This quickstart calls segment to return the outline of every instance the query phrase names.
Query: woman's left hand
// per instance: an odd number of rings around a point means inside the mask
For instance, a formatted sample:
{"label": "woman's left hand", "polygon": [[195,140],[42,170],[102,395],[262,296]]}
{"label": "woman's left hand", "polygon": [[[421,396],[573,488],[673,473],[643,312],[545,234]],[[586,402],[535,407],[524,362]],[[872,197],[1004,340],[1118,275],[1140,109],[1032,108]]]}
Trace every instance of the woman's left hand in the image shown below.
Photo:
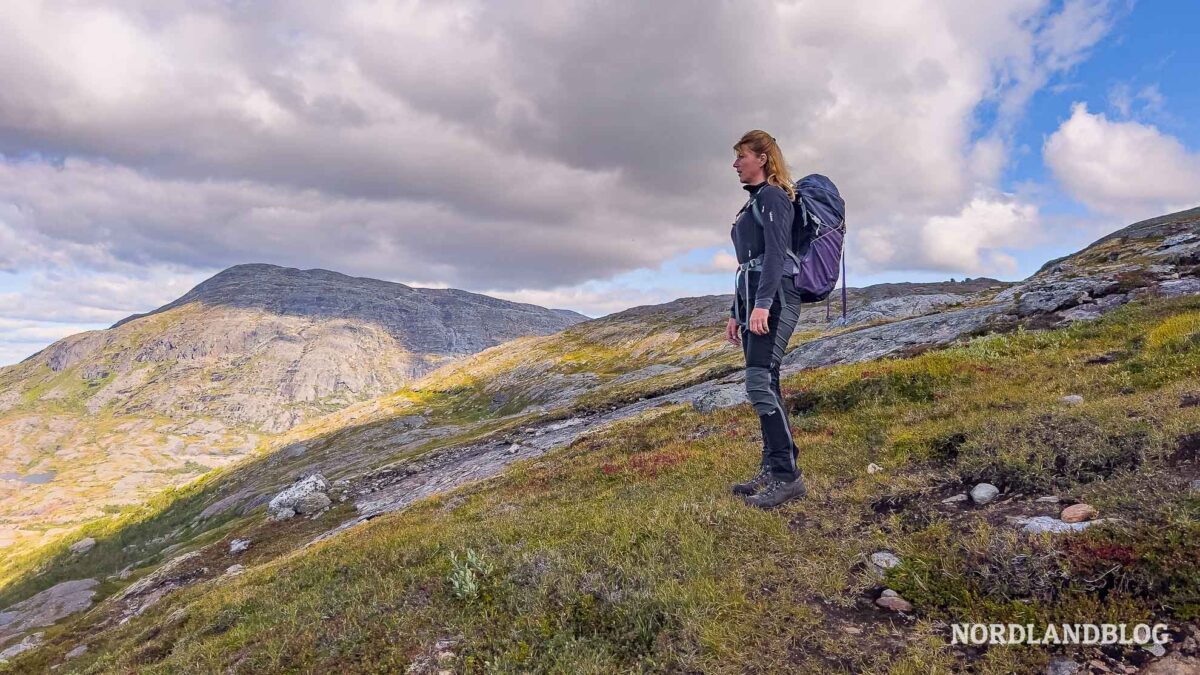
{"label": "woman's left hand", "polygon": [[758,335],[765,335],[768,331],[768,326],[769,310],[765,308],[754,308],[749,319],[749,330]]}

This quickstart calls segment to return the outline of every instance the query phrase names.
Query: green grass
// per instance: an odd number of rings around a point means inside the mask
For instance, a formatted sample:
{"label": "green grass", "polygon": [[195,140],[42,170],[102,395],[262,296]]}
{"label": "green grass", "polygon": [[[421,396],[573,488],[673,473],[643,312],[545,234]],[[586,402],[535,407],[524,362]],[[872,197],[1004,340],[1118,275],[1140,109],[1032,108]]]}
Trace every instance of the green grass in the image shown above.
{"label": "green grass", "polygon": [[[1179,400],[1200,382],[1200,343],[1193,339],[1200,298],[1131,303],[1099,320],[1062,330],[981,337],[956,347],[909,358],[814,370],[784,380],[811,495],[772,512],[755,511],[727,494],[728,484],[749,474],[758,461],[758,424],[748,409],[736,408],[704,416],[680,406],[628,421],[537,460],[519,462],[501,476],[426,500],[304,550],[291,551],[311,534],[249,517],[206,537],[248,535],[265,545],[245,575],[180,591],[128,624],[94,633],[95,613],[47,630],[47,644],[8,667],[43,670],[83,640],[90,651],[59,672],[395,672],[428,655],[439,638],[456,640],[440,666],[456,672],[955,672],[1032,672],[1054,652],[1040,647],[995,648],[967,656],[950,649],[947,621],[1082,622],[1197,621],[1200,587],[1193,562],[1200,558],[1200,502],[1185,487],[1198,472],[1196,449],[1183,440],[1200,429],[1200,407],[1182,407]],[[1045,493],[1090,503],[1119,522],[1056,538],[1021,534],[1004,516],[1040,512],[1032,499]],[[940,500],[981,480],[1003,487],[1011,501],[985,508],[942,507]],[[875,609],[871,602],[885,583],[915,603],[914,620]],[[864,557],[886,547],[904,560],[881,583],[865,568]],[[190,517],[183,507],[180,519],[128,534],[128,542],[150,536]],[[1085,403],[1071,407],[1058,399],[1080,393]]]}

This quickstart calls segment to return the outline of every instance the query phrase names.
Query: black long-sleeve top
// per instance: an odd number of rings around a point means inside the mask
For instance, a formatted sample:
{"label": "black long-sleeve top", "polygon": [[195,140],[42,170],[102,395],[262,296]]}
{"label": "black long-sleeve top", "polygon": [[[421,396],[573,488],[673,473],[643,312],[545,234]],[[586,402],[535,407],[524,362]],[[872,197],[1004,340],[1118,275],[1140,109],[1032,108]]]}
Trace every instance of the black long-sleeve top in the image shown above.
{"label": "black long-sleeve top", "polygon": [[[731,229],[731,236],[738,262],[743,263],[764,254],[761,273],[745,275],[754,295],[754,308],[771,308],[783,276],[794,274],[794,266],[786,254],[791,245],[791,229],[794,211],[793,204],[781,187],[764,183],[743,186],[753,199],[761,217],[761,222],[750,210],[749,201],[738,214]],[[736,296],[731,311],[731,316],[735,316]]]}

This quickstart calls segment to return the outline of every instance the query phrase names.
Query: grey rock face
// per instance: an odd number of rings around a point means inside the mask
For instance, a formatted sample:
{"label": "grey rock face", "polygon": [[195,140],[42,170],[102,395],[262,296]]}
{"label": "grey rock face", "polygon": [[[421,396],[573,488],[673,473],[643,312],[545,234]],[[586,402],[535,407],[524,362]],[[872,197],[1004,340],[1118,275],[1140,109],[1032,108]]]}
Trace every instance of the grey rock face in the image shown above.
{"label": "grey rock face", "polygon": [[20,654],[33,649],[40,645],[45,633],[39,632],[27,636],[20,642],[7,648],[0,652],[0,664]]}
{"label": "grey rock face", "polygon": [[848,312],[845,318],[840,317],[829,324],[829,328],[838,328],[880,320],[887,320],[917,316],[945,306],[960,303],[967,300],[966,296],[954,294],[930,294],[928,295],[911,295],[878,300]]}
{"label": "grey rock face", "polygon": [[999,303],[980,307],[954,310],[867,328],[844,334],[816,339],[799,345],[784,357],[784,370],[791,371],[837,364],[855,363],[884,357],[916,347],[936,346],[946,344],[985,325],[988,320],[1006,312],[1007,304]]}
{"label": "grey rock face", "polygon": [[1117,280],[1107,277],[1083,277],[1081,278],[1050,280],[1030,285],[1027,290],[1021,293],[1017,302],[1017,312],[1019,316],[1028,316],[1040,313],[1047,313],[1085,303],[1096,297],[1106,295],[1117,287]]}
{"label": "grey rock face", "polygon": [[329,484],[321,474],[314,474],[301,479],[288,488],[281,492],[269,502],[268,508],[274,519],[281,520],[293,517],[297,515],[307,515],[314,514],[330,506],[332,502],[328,496]]}
{"label": "grey rock face", "polygon": [[696,397],[692,402],[693,408],[698,412],[706,414],[718,409],[730,407],[744,403],[748,401],[744,387],[738,386],[726,386],[708,391]]}
{"label": "grey rock face", "polygon": [[1177,297],[1187,295],[1196,295],[1200,294],[1200,278],[1194,277],[1181,278],[1183,279],[1164,281],[1159,286],[1159,293],[1166,297]]}
{"label": "grey rock face", "polygon": [[89,607],[96,592],[94,588],[99,583],[95,578],[62,582],[0,612],[0,645],[31,629],[48,626],[65,617]]}

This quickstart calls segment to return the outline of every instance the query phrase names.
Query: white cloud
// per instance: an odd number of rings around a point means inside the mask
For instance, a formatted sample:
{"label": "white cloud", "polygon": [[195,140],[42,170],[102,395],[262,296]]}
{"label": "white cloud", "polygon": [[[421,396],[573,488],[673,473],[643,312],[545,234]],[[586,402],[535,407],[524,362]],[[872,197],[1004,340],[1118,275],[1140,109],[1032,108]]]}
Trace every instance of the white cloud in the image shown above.
{"label": "white cloud", "polygon": [[1143,216],[1190,207],[1200,203],[1200,154],[1191,152],[1177,139],[1152,126],[1133,121],[1111,121],[1102,113],[1090,113],[1085,103],[1075,103],[1069,118],[1046,140],[1043,149],[1044,160],[1058,180],[1071,195],[1096,211],[1127,216]]}
{"label": "white cloud", "polygon": [[712,256],[711,259],[701,264],[685,265],[681,267],[681,272],[692,274],[731,274],[737,269],[738,265],[737,258],[732,254],[726,251],[719,251]]}
{"label": "white cloud", "polygon": [[[119,3],[2,3],[0,16],[0,270],[79,276],[99,272],[150,285],[147,267],[186,278],[237,263],[264,262],[513,294],[547,293],[545,304],[609,311],[650,296],[592,294],[591,282],[727,243],[726,225],[743,198],[729,166],[732,142],[748,128],[766,128],[779,138],[796,175],[818,170],[836,180],[849,202],[851,265],[874,273],[927,266],[1006,266],[1000,247],[1021,244],[990,225],[948,244],[927,233],[931,222],[995,223],[977,212],[978,195],[992,194],[1008,160],[1009,130],[1032,94],[1078,63],[1109,29],[1115,13],[1110,2],[1023,0],[808,3],[620,3],[451,0],[436,3],[308,2],[190,3],[126,0]],[[107,317],[116,312],[99,294],[70,300],[70,286],[47,283],[1,303],[0,316]],[[977,111],[991,105],[1000,111],[992,128],[981,128]]]}
{"label": "white cloud", "polygon": [[996,249],[1003,247],[1027,247],[1037,243],[1038,210],[1036,206],[1023,203],[1000,195],[975,197],[958,215],[933,217],[925,225],[921,234],[922,249],[926,254],[923,267],[953,271],[961,270],[971,273],[1015,272],[1016,262],[1012,256]]}

